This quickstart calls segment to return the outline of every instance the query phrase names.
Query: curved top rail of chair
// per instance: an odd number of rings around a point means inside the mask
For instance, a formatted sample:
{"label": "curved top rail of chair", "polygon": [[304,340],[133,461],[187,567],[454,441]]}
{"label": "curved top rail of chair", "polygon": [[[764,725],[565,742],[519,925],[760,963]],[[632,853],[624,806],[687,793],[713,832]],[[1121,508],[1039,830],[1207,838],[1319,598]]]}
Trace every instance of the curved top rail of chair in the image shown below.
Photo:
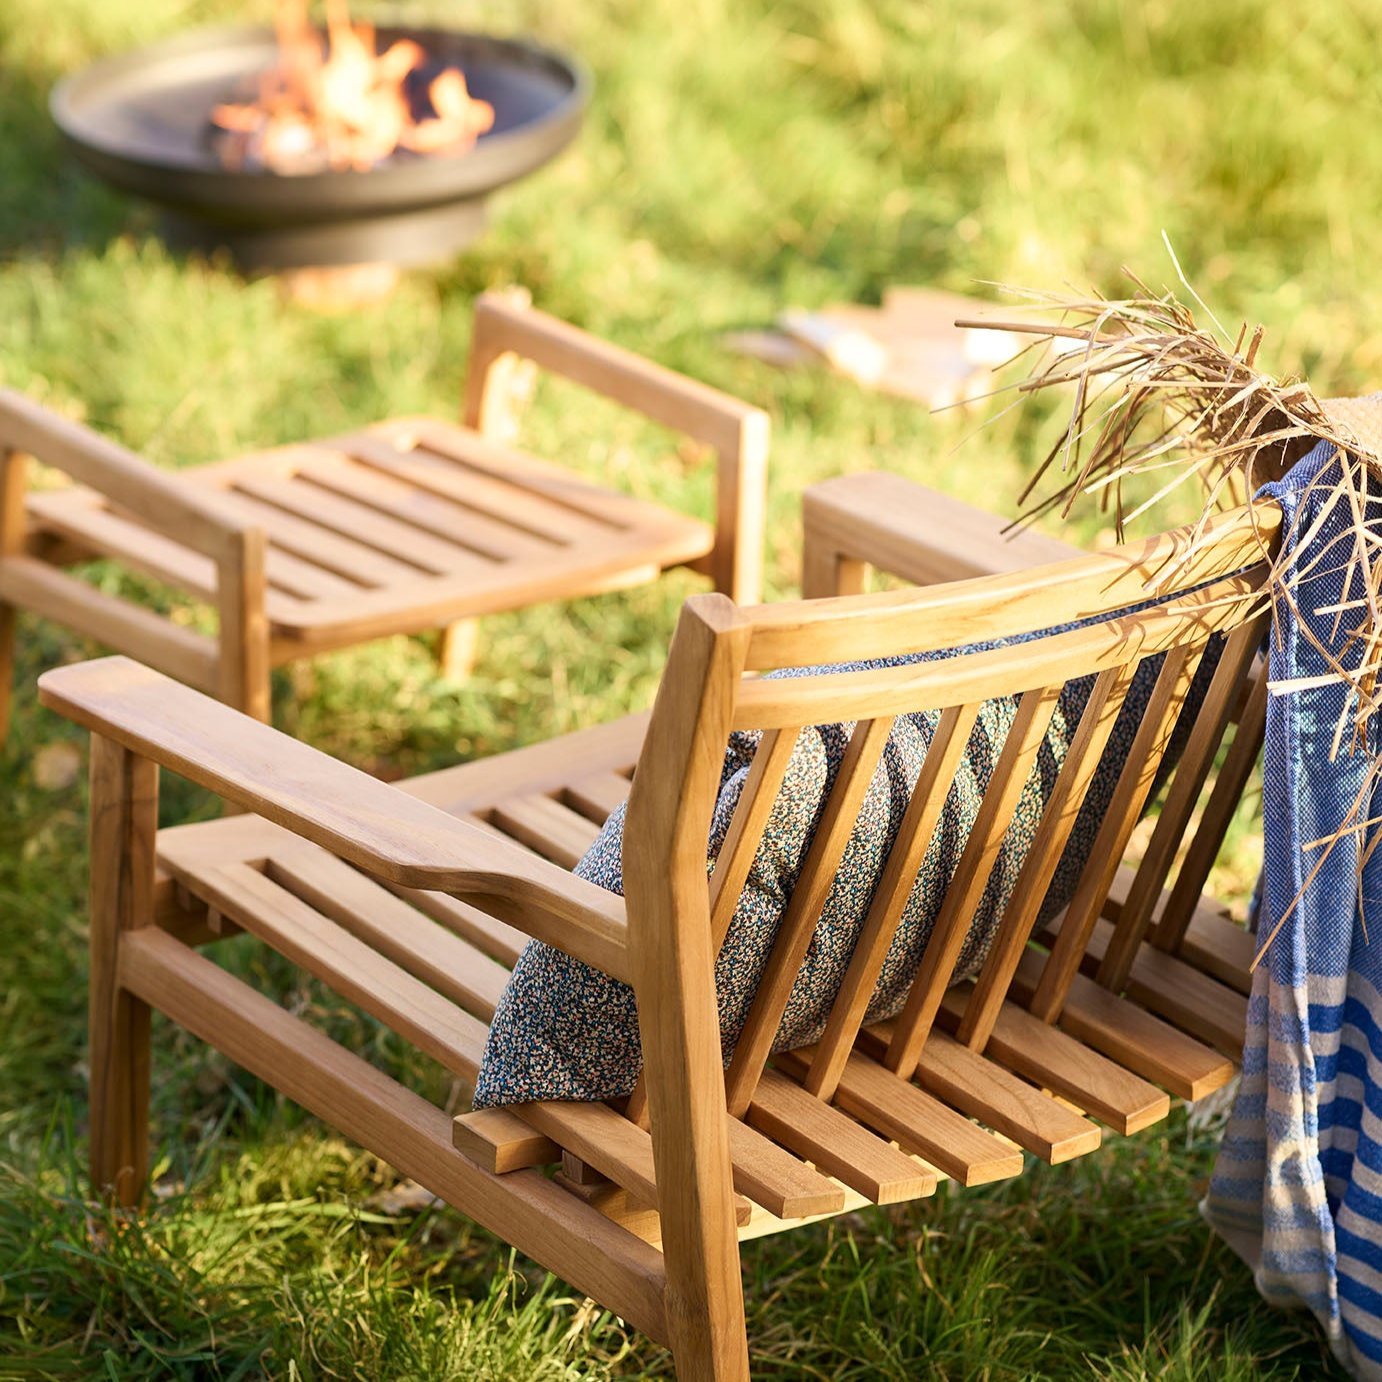
{"label": "curved top rail of chair", "polygon": [[1249,567],[1274,552],[1280,537],[1281,509],[1272,501],[1239,507],[1202,525],[1191,525],[1107,551],[1011,572],[879,594],[787,602],[743,608],[741,612],[753,625],[746,668],[760,670],[897,656],[1008,636],[1098,615],[1168,593],[1159,582],[1169,575],[1181,591],[1235,566]]}

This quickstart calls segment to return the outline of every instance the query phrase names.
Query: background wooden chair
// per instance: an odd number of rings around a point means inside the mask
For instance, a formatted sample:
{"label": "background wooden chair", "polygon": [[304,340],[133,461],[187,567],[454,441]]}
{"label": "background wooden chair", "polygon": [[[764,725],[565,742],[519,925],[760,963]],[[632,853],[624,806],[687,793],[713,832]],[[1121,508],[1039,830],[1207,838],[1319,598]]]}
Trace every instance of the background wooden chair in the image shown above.
{"label": "background wooden chair", "polygon": [[[686,603],[653,712],[397,785],[384,785],[121,657],[60,669],[41,679],[43,702],[92,730],[91,1152],[94,1182],[133,1204],[146,1178],[150,1010],[156,1008],[672,1349],[683,1379],[744,1379],[749,1371],[737,1242],[860,1206],[928,1195],[943,1175],[968,1186],[1020,1173],[1024,1150],[1053,1163],[1095,1150],[1107,1129],[1127,1134],[1165,1117],[1171,1097],[1197,1099],[1231,1078],[1243,1028],[1252,939],[1201,892],[1260,744],[1266,686],[1254,663],[1264,629],[1259,538],[1277,521],[1271,508],[1221,517],[1190,555],[1187,532],[1038,569],[917,590],[747,609],[710,594]],[[490,1016],[525,937],[536,936],[635,986],[646,1062],[645,1081],[623,1109],[597,1103],[535,1103],[451,1117],[219,966],[198,948],[243,928],[469,1082],[474,1080]],[[944,711],[825,1033],[811,1048],[768,1057],[773,1034],[893,716],[925,707]],[[721,1064],[712,964],[799,729],[830,720],[857,721],[731,1066]],[[1011,693],[1020,706],[902,1014],[862,1028],[863,1010],[980,701]],[[1088,675],[1094,687],[989,955],[975,980],[950,986],[951,968],[1062,685]],[[1038,908],[1135,667],[1166,654],[1079,886],[1061,917],[1038,925]],[[1018,646],[882,671],[763,679],[752,673],[961,645],[1127,608],[1176,560],[1182,595],[1158,607]],[[1227,640],[1140,860],[1122,865],[1195,669],[1216,632]],[[707,882],[705,844],[727,736],[734,727],[765,731],[728,840]],[[193,779],[253,813],[156,832],[159,767]],[[630,788],[624,844],[626,900],[567,872]]]}
{"label": "background wooden chair", "polygon": [[[12,392],[0,391],[0,741],[7,733],[16,610],[31,609],[263,719],[269,718],[269,669],[293,659],[394,634],[443,628],[442,661],[455,676],[468,670],[475,617],[547,600],[593,594],[647,582],[668,567],[685,564],[709,574],[717,589],[743,602],[760,597],[768,429],[767,414],[532,309],[521,296],[486,294],[477,301],[462,426],[429,418],[394,419],[355,432],[171,473]],[[620,402],[713,451],[718,470],[714,524],[602,487],[513,447],[515,378],[536,365]],[[214,606],[219,632],[209,637],[100,590],[63,568],[93,557],[105,557]],[[25,485],[31,455],[77,481],[74,487],[33,491]]]}

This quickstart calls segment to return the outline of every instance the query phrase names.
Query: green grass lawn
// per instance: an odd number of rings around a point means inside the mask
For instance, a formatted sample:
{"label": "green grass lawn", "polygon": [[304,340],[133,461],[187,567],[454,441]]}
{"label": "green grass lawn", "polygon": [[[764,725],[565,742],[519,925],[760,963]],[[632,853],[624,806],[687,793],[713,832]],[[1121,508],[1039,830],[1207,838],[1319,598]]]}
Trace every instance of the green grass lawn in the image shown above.
{"label": "green grass lawn", "polygon": [[[584,56],[598,83],[586,132],[565,158],[504,197],[487,238],[449,266],[409,275],[389,302],[342,317],[312,316],[218,264],[176,261],[158,243],[150,214],[83,178],[63,156],[44,109],[50,83],[88,58],[206,21],[267,15],[266,0],[7,0],[0,8],[0,379],[172,467],[412,410],[455,411],[475,293],[490,285],[525,283],[541,306],[771,409],[775,424],[769,552],[771,590],[795,589],[801,489],[839,471],[885,467],[983,504],[1010,507],[1052,419],[1014,415],[977,430],[978,415],[933,417],[820,375],[782,375],[722,351],[720,332],[770,319],[783,305],[876,299],[894,281],[968,289],[978,280],[1118,292],[1120,264],[1169,280],[1162,230],[1222,317],[1266,323],[1265,362],[1335,393],[1375,387],[1382,374],[1382,155],[1373,6],[1286,7],[1217,0],[1021,5],[985,0],[600,0],[412,7],[466,25],[533,31]],[[17,723],[0,763],[0,1376],[146,1378],[620,1378],[670,1375],[668,1357],[450,1211],[415,1204],[390,1171],[169,1026],[155,1032],[156,1200],[138,1222],[116,1222],[84,1197],[85,788],[38,751],[83,738],[34,702],[37,672],[97,650],[50,625],[21,620]],[[750,1244],[744,1252],[755,1368],[777,1378],[1317,1378],[1331,1369],[1311,1322],[1267,1310],[1244,1268],[1201,1227],[1194,1208],[1212,1163],[1213,1135],[1175,1114],[1168,1124],[1077,1164]],[[370,770],[394,776],[494,752],[648,703],[688,576],[640,592],[488,621],[476,676],[462,687],[440,680],[421,641],[400,639],[303,665],[275,684],[277,724]],[[650,430],[555,387],[539,394],[525,440],[577,468],[676,503],[707,504],[709,476]],[[443,1096],[447,1089],[345,1006],[282,965],[230,944],[229,961],[348,1042]],[[202,794],[169,781],[166,823],[214,811]],[[1222,882],[1241,891],[1253,870],[1247,820]]]}

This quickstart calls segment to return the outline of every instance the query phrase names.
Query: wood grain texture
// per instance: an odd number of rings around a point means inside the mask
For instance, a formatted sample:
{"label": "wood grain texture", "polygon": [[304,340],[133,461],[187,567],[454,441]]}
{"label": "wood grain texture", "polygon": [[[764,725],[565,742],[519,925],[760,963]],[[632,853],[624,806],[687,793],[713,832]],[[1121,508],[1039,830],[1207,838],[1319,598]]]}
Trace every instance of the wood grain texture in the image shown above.
{"label": "wood grain texture", "polygon": [[954,581],[943,586],[888,592],[852,598],[844,604],[830,600],[784,602],[752,610],[754,634],[747,660],[750,671],[897,656],[1013,635],[1107,613],[1143,602],[1169,580],[1168,591],[1188,590],[1207,580],[1259,564],[1279,539],[1281,511],[1269,503],[1234,511],[1211,520],[1202,534],[1187,528],[1102,553],[1053,563],[1021,572]]}
{"label": "wood grain texture", "polygon": [[937,1182],[935,1172],[772,1068],[760,1077],[748,1114],[748,1123],[877,1204],[900,1202],[934,1193]]}
{"label": "wood grain texture", "polygon": [[[970,1121],[966,1116],[857,1051],[847,1061],[835,1096],[834,1105],[968,1187],[1018,1175],[1024,1166],[1020,1150]],[[810,1048],[778,1054],[776,1061],[797,1075],[807,1069],[813,1053]]]}
{"label": "wood grain texture", "polygon": [[[25,523],[24,506],[27,478],[28,458],[22,452],[0,445],[0,570],[9,561],[23,553],[25,541]],[[17,607],[14,601],[6,600],[0,588],[0,747],[7,743],[13,697],[15,668],[14,645]]]}
{"label": "wood grain texture", "polygon": [[855,726],[778,928],[776,938],[756,994],[738,1039],[726,1079],[728,1106],[734,1117],[742,1117],[749,1107],[757,1080],[763,1069],[814,930],[836,880],[837,870],[892,726],[892,719],[882,717]]}
{"label": "wood grain texture", "polygon": [[923,586],[989,575],[1016,572],[1078,556],[1078,549],[1030,529],[1011,529],[1001,517],[887,472],[863,472],[828,479],[809,488],[803,496],[803,597],[810,599],[861,593],[856,574],[845,563],[871,564],[901,579]]}
{"label": "wood grain texture", "polygon": [[98,735],[91,743],[91,872],[89,884],[89,992],[90,1161],[93,1187],[127,1206],[142,1199],[148,1166],[148,1119],[150,1064],[149,1007],[121,982],[121,951],[131,935],[154,924],[155,839],[158,801],[157,766]]}
{"label": "wood grain texture", "polygon": [[226,797],[290,828],[380,878],[409,887],[455,892],[491,899],[502,917],[621,977],[625,974],[625,916],[621,899],[546,862],[319,753],[124,658],[117,657],[50,671],[39,682],[44,704]]}
{"label": "wood grain texture", "polygon": [[[1032,1083],[1055,1094],[1122,1134],[1131,1134],[1168,1116],[1171,1100],[1161,1089],[1066,1033],[1035,1018],[1015,1001],[1005,1001],[996,1013],[984,1054]],[[962,988],[949,990],[941,1007],[940,1023],[955,1030],[968,1010]]]}
{"label": "wood grain texture", "polygon": [[807,1089],[825,1101],[832,1098],[861,1025],[908,898],[940,817],[958,766],[980,709],[973,705],[947,708],[941,715],[890,854],[804,1082]]}
{"label": "wood grain texture", "polygon": [[661,1254],[572,1198],[533,1169],[492,1176],[454,1148],[448,1116],[173,938],[146,927],[123,946],[119,978],[130,991],[294,1100],[577,1287],[605,1301],[654,1338],[668,1339]]}
{"label": "wood grain texture", "polygon": [[[1171,839],[1157,841],[1149,883],[1119,865],[1146,784],[1208,633],[1244,624],[1261,580],[1241,515],[1221,520],[1191,563],[1212,585],[1110,625],[909,669],[747,680],[756,639],[802,667],[835,647],[857,656],[886,625],[905,643],[928,607],[945,637],[1003,625],[1016,605],[1063,624],[1101,600],[1123,609],[1151,568],[1186,549],[1183,536],[984,586],[986,578],[882,603],[875,597],[742,611],[721,596],[697,596],[684,609],[654,712],[392,787],[376,782],[122,658],[61,670],[43,679],[44,701],[95,730],[105,747],[99,801],[117,801],[92,854],[116,923],[93,926],[93,1014],[128,1058],[100,1095],[100,1167],[117,1185],[141,1164],[140,1031],[118,1016],[120,995],[155,1006],[671,1347],[680,1376],[742,1381],[749,1371],[738,1241],[860,1206],[929,1194],[942,1174],[970,1186],[1020,1173],[1023,1148],[1054,1162],[1095,1151],[1104,1125],[1128,1133],[1166,1116],[1169,1095],[1197,1098],[1230,1078],[1233,1030],[1243,1011],[1242,935],[1197,894],[1170,952],[1137,914],[1166,915]],[[457,1073],[472,1078],[506,974],[531,934],[634,984],[647,1077],[627,1108],[556,1101],[452,1117],[422,1102],[190,950],[171,933],[202,939],[242,925]],[[850,967],[822,1046],[767,1057],[789,991],[895,712],[947,707]],[[716,955],[801,727],[847,712],[858,721],[770,961],[766,1000],[726,1080],[714,979]],[[981,700],[1005,690],[1023,699],[946,907],[904,1078],[882,1063],[899,1025],[858,1023]],[[1037,840],[1041,857],[1025,866],[999,962],[972,987],[947,986],[950,952],[982,887],[1061,684],[1093,673],[1097,686]],[[1169,665],[1120,785],[1087,895],[1062,927],[1027,935],[1134,664],[1164,649]],[[1192,736],[1185,797],[1221,797],[1207,830],[1214,837],[1255,739],[1252,705],[1232,683],[1246,668],[1215,683],[1205,728]],[[179,827],[152,841],[150,782],[157,762],[263,814]],[[705,851],[728,736],[747,706],[767,727],[724,851],[710,870]],[[568,869],[626,794],[625,901],[572,877]],[[448,466],[497,484],[497,441],[428,446],[428,472]],[[1062,1001],[1039,1017],[1027,1009],[1044,978],[1039,944],[1056,944],[1074,960]],[[1138,931],[1122,993],[1094,981],[1120,926]],[[1245,706],[1245,720],[1217,777],[1207,768],[1219,720]],[[536,527],[565,497],[551,475],[518,526]],[[1198,816],[1176,797],[1166,832],[1183,840]],[[376,432],[391,447],[421,445],[419,427]]]}
{"label": "wood grain texture", "polygon": [[466,388],[465,417],[469,424],[492,437],[510,431],[505,415],[506,378],[521,358],[605,396],[711,448],[716,456],[717,492],[714,548],[704,563],[718,590],[744,605],[760,599],[770,425],[766,412],[644,359],[523,304],[496,294],[483,294],[476,302],[472,365]]}
{"label": "wood grain texture", "polygon": [[913,1075],[946,987],[950,984],[973,915],[988,884],[991,869],[1007,836],[1011,820],[1049,728],[1063,685],[1031,689],[1022,696],[953,875],[883,1061],[904,1079]]}
{"label": "wood grain texture", "polygon": [[960,1039],[981,1052],[990,1038],[1021,955],[1026,946],[1042,904],[1132,682],[1136,669],[1130,665],[1107,669],[1095,681],[1046,806],[985,961],[981,969],[959,1031]]}
{"label": "wood grain texture", "polygon": [[632,790],[622,852],[626,896],[640,924],[630,932],[630,948],[647,1080],[651,1129],[659,1178],[667,1278],[667,1315],[677,1367],[689,1377],[742,1382],[749,1370],[720,1045],[705,853],[715,792],[749,632],[724,597],[701,596],[688,601],[680,619]]}

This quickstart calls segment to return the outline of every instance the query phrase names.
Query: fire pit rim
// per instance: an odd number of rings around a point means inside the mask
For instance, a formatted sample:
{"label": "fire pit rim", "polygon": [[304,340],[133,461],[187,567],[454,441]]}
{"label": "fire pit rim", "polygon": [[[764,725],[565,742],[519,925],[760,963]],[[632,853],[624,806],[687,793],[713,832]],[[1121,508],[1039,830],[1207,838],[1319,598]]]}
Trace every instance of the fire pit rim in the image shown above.
{"label": "fire pit rim", "polygon": [[[204,53],[219,47],[273,42],[273,29],[260,25],[229,25],[198,28],[100,59],[61,79],[49,95],[49,111],[66,143],[86,166],[126,190],[166,203],[234,204],[291,198],[300,209],[317,203],[325,210],[357,205],[416,205],[484,195],[538,167],[574,137],[588,104],[593,85],[588,69],[579,60],[528,39],[426,25],[379,24],[381,40],[404,35],[440,45],[443,54],[457,45],[501,52],[513,67],[541,67],[570,87],[550,109],[514,127],[481,135],[472,149],[458,155],[439,154],[387,160],[369,171],[331,170],[302,174],[283,174],[267,168],[230,168],[221,164],[209,146],[173,153],[150,146],[132,148],[127,138],[111,136],[82,115],[80,100],[178,56]],[[181,186],[157,186],[158,179],[177,179]]]}

